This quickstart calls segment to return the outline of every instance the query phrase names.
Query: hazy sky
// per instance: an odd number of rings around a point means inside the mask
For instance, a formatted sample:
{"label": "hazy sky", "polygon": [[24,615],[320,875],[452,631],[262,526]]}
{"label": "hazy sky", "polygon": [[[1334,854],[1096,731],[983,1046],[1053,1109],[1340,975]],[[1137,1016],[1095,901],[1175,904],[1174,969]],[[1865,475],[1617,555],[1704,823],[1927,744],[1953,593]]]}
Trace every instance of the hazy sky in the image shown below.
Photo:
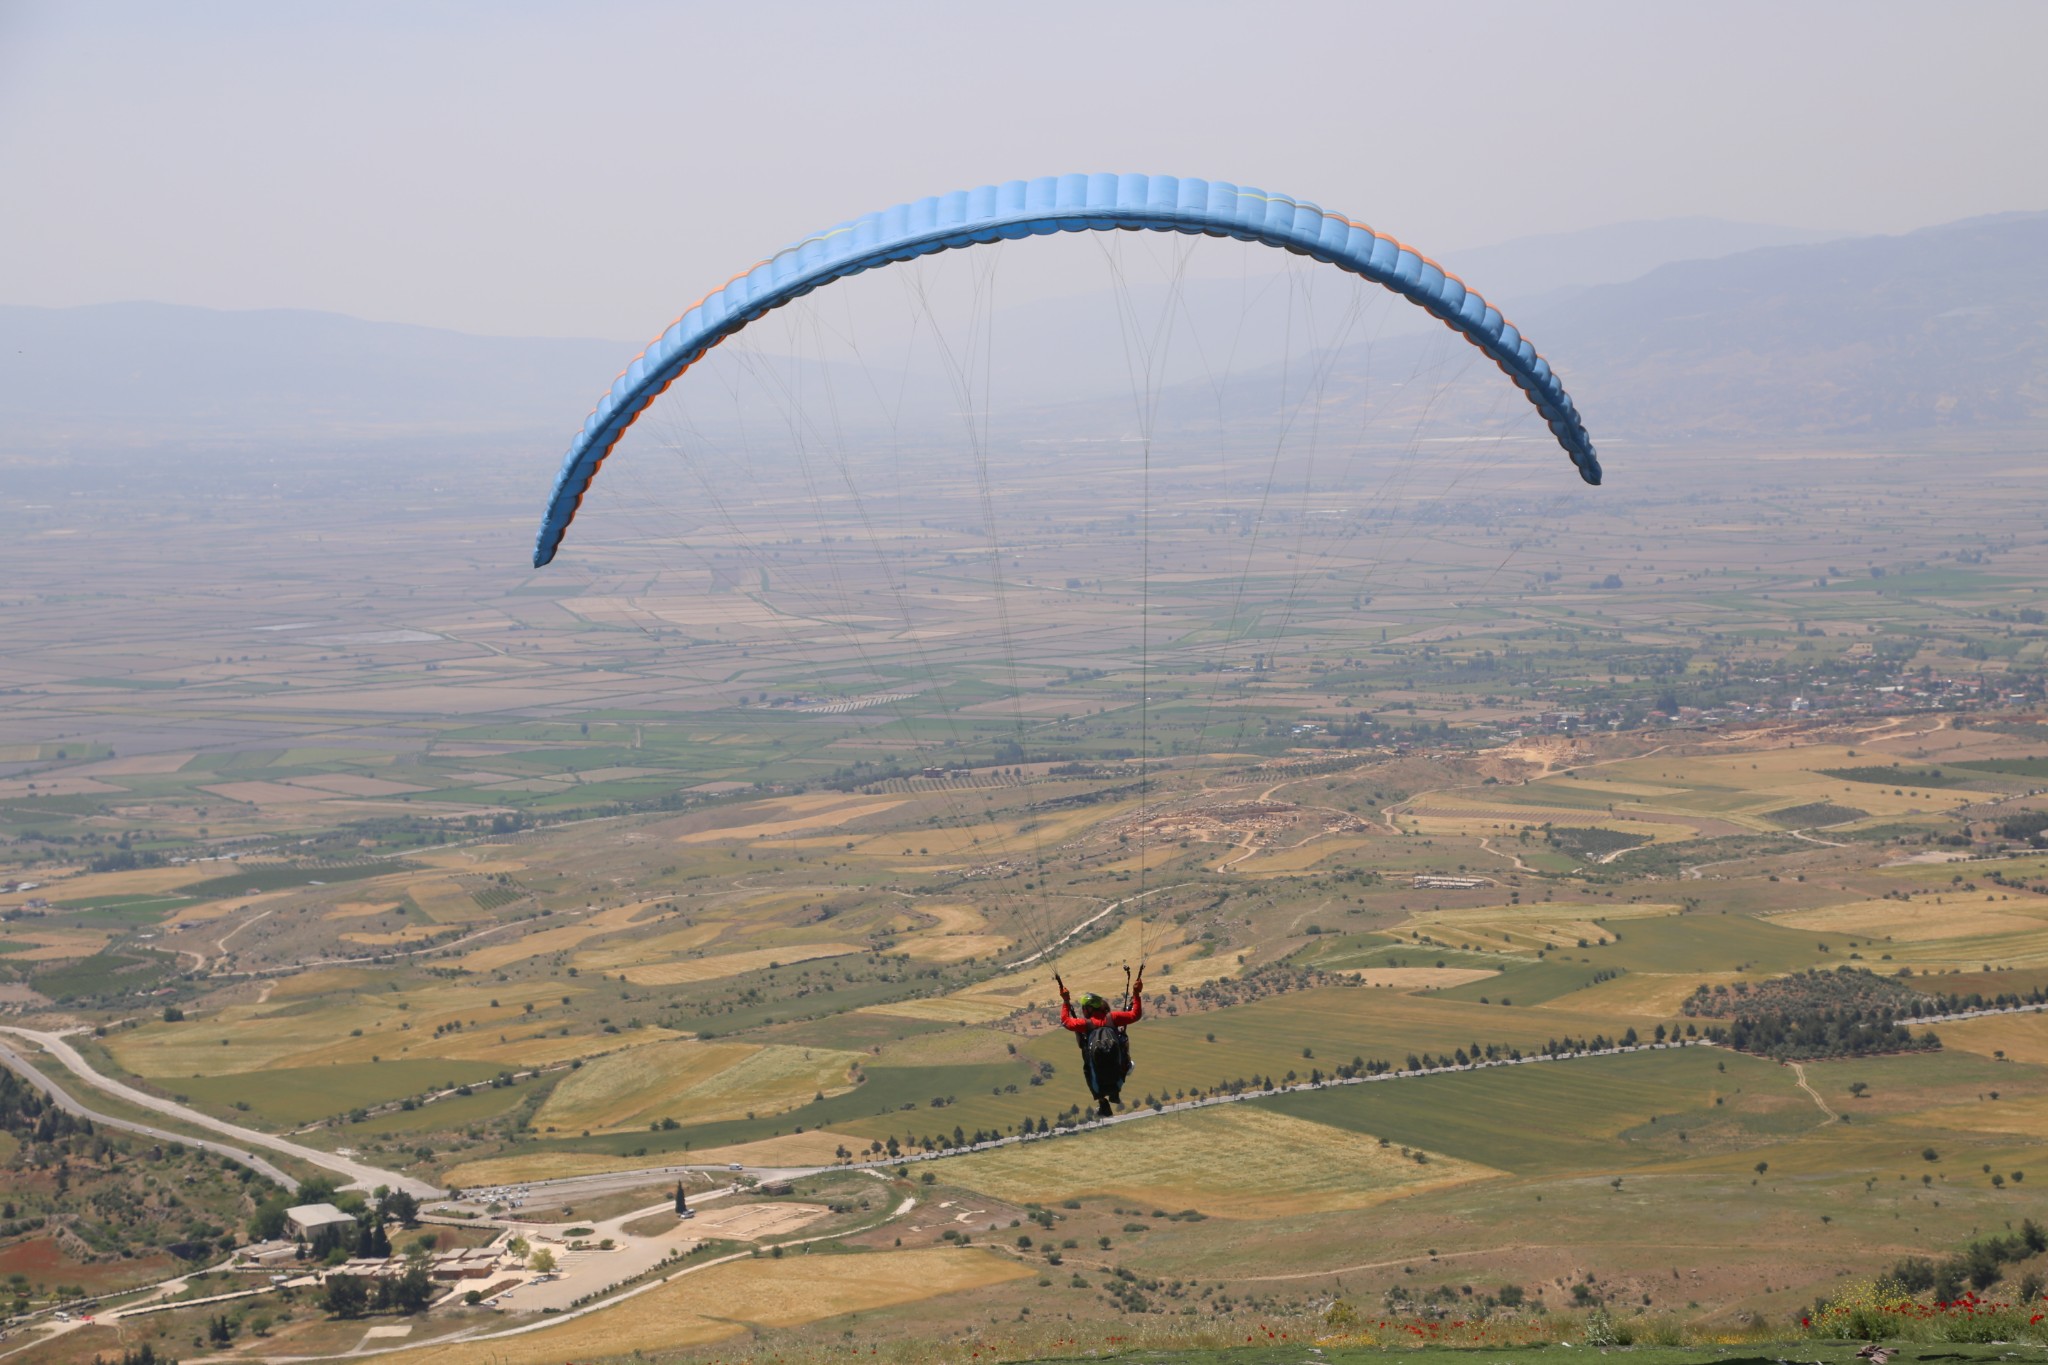
{"label": "hazy sky", "polygon": [[1624,220],[1698,214],[1839,230],[1896,231],[1994,210],[2048,208],[2046,4],[1328,3],[744,3],[155,3],[0,0],[0,303],[59,305],[141,298],[222,307],[307,307],[484,332],[645,338],[687,302],[791,237],[907,198],[1014,177],[1090,169],[1204,175],[1310,197],[1455,260],[1456,248]]}

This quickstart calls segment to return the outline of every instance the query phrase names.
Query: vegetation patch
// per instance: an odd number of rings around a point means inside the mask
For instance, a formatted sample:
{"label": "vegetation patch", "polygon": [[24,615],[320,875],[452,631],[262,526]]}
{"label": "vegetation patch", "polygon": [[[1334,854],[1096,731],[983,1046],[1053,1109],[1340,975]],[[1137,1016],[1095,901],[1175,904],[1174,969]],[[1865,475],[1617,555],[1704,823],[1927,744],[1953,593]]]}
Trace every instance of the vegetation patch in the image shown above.
{"label": "vegetation patch", "polygon": [[1702,985],[1683,1003],[1682,1012],[1692,1017],[1730,1021],[1722,1035],[1731,1048],[1784,1060],[1802,1060],[1937,1050],[1941,1042],[1930,1030],[1917,1036],[1897,1021],[1901,1014],[1924,1006],[1924,997],[1897,983],[1864,970],[1844,967],[1832,972],[1813,971],[1754,983]]}
{"label": "vegetation patch", "polygon": [[1909,789],[1950,788],[1966,788],[1976,784],[1976,777],[1973,773],[1926,767],[1911,767],[1895,763],[1881,766],[1862,766],[1819,770],[1821,775],[1845,781],[1866,783]]}
{"label": "vegetation patch", "polygon": [[1582,860],[1597,860],[1651,843],[1650,836],[1626,833],[1595,826],[1570,826],[1556,825],[1545,831],[1545,841],[1552,848],[1568,856]]}
{"label": "vegetation patch", "polygon": [[127,995],[153,988],[176,967],[177,959],[169,954],[147,951],[104,952],[36,972],[30,979],[36,990],[61,1004],[84,999],[103,999]]}
{"label": "vegetation patch", "polygon": [[1869,812],[1857,808],[1839,805],[1829,802],[1813,802],[1766,813],[1764,818],[1781,827],[1791,829],[1806,829],[1843,824],[1869,817]]}

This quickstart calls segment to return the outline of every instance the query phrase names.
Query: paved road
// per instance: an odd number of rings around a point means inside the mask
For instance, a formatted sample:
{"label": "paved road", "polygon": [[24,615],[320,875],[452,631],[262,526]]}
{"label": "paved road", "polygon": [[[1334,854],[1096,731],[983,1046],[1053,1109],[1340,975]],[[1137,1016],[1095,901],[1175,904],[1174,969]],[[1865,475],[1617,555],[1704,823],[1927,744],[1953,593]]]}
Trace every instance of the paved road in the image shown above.
{"label": "paved road", "polygon": [[0,1063],[22,1075],[33,1084],[45,1090],[60,1109],[102,1126],[133,1132],[161,1140],[196,1146],[239,1161],[289,1189],[297,1189],[297,1180],[269,1162],[245,1149],[103,1114],[80,1103],[20,1054],[0,1042]]}
{"label": "paved road", "polygon": [[[37,1044],[81,1079],[129,1102],[192,1125],[223,1134],[249,1146],[282,1153],[347,1178],[346,1188],[372,1189],[381,1184],[423,1198],[439,1198],[445,1191],[427,1182],[224,1121],[125,1084],[97,1072],[61,1035],[0,1025],[0,1033],[10,1033]],[[170,1140],[186,1142],[228,1152],[294,1189],[298,1182],[247,1153],[124,1120],[91,1113],[94,1121]],[[11,1050],[0,1049],[0,1059],[55,1092],[50,1083]]]}

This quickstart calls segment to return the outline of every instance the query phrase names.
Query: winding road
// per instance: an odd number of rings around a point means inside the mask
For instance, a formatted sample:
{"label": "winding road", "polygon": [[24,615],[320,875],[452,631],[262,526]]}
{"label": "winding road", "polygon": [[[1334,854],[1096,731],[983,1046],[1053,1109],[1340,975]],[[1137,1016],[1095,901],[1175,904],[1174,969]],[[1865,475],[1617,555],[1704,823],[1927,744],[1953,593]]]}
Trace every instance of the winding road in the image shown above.
{"label": "winding road", "polygon": [[196,1146],[241,1162],[288,1189],[297,1189],[297,1180],[266,1160],[245,1149],[103,1114],[79,1102],[26,1058],[5,1044],[0,1042],[0,1062],[46,1092],[59,1109],[99,1125],[132,1132],[162,1140]]}
{"label": "winding road", "polygon": [[[346,1188],[372,1189],[381,1185],[422,1198],[439,1198],[445,1193],[440,1187],[397,1172],[389,1171],[223,1120],[134,1087],[100,1073],[60,1034],[0,1025],[0,1031],[36,1044],[79,1078],[113,1096],[188,1124],[224,1135],[250,1147],[275,1151],[347,1178]],[[61,1091],[15,1051],[0,1044],[0,1061],[43,1085],[64,1107],[102,1124],[167,1140],[194,1143],[245,1162],[293,1190],[299,1182],[252,1154],[220,1144],[89,1111]]]}

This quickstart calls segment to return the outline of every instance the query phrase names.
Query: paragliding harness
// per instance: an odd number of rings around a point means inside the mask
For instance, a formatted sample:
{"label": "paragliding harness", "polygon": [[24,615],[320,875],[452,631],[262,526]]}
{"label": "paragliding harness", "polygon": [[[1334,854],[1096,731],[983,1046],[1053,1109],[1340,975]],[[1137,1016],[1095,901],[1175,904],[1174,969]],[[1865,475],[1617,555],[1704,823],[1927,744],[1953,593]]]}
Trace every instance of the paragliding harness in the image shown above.
{"label": "paragliding harness", "polygon": [[1105,1023],[1078,1036],[1086,1080],[1092,1095],[1099,1101],[1121,1102],[1121,1086],[1132,1069],[1128,1036],[1124,1028]]}
{"label": "paragliding harness", "polygon": [[[1108,1003],[1092,993],[1085,993],[1082,998],[1083,1017],[1091,1021],[1102,1020],[1085,1031],[1075,1033],[1082,1058],[1084,1079],[1103,1116],[1110,1115],[1112,1105],[1121,1104],[1121,1087],[1133,1070],[1128,1035],[1123,1026],[1109,1022]],[[1126,965],[1126,1000],[1131,998],[1131,969]],[[1101,1015],[1093,1013],[1090,1006],[1101,1006]]]}

